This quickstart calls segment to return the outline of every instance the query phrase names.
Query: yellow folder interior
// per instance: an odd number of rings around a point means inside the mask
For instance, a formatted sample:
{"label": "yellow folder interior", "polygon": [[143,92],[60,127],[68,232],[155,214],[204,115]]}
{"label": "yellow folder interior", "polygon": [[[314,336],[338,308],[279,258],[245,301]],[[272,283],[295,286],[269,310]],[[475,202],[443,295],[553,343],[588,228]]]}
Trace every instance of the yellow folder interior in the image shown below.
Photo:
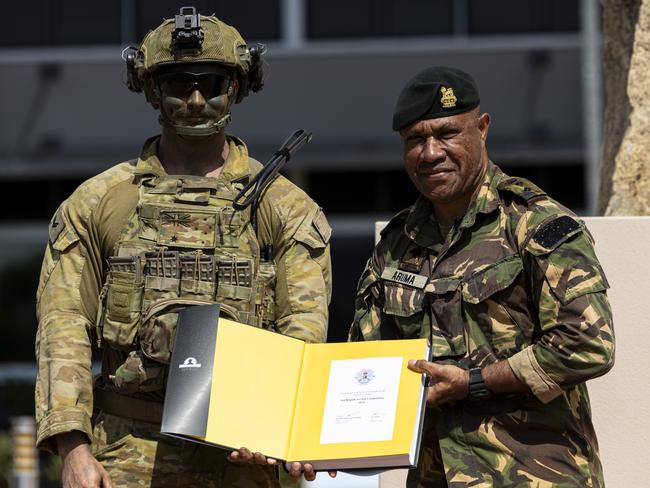
{"label": "yellow folder interior", "polygon": [[[418,411],[419,399],[417,395],[402,395],[403,391],[413,392],[417,391],[422,381],[422,376],[407,369],[408,359],[426,359],[426,339],[333,344],[306,344],[302,368],[301,383],[296,408],[296,415],[287,460],[319,460],[357,457],[361,451],[366,457],[404,454],[409,452],[411,445],[414,425]],[[393,439],[385,441],[353,442],[326,444],[320,444],[321,431],[330,370],[330,365],[333,360],[340,360],[370,357],[402,357],[402,366]]]}
{"label": "yellow folder interior", "polygon": [[[285,336],[220,318],[219,320],[213,372],[206,440],[228,446],[246,447],[255,452],[261,452],[271,457],[286,459],[287,449],[302,361],[304,342]],[[228,347],[228,344],[246,344],[245,348]]]}
{"label": "yellow folder interior", "polygon": [[[401,455],[408,453],[411,447],[420,398],[413,392],[418,392],[423,378],[407,369],[407,360],[425,358],[427,347],[425,339],[326,344],[308,344],[296,339],[220,318],[219,322],[212,377],[209,411],[205,440],[223,446],[244,447],[277,459],[302,461],[353,458],[363,453],[363,457]],[[402,363],[393,436],[392,440],[320,444],[321,432],[331,365],[332,361],[363,358],[368,357],[401,357]],[[243,343],[247,347],[236,347]]]}

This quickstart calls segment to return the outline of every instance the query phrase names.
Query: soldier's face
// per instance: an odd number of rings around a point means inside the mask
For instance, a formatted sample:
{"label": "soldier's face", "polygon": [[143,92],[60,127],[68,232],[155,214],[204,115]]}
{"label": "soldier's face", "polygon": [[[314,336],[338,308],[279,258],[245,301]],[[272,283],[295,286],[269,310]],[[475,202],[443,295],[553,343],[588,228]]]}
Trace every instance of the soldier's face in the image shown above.
{"label": "soldier's face", "polygon": [[447,205],[457,203],[468,204],[474,192],[480,184],[487,164],[485,145],[490,119],[489,114],[485,113],[479,116],[479,108],[472,111],[448,117],[419,121],[404,129],[400,133],[404,143],[404,164],[409,177],[420,192],[435,205]]}
{"label": "soldier's face", "polygon": [[207,125],[222,118],[228,112],[237,88],[232,72],[223,69],[217,65],[197,65],[170,67],[157,75],[158,86],[160,91],[161,110],[174,125],[196,127]]}

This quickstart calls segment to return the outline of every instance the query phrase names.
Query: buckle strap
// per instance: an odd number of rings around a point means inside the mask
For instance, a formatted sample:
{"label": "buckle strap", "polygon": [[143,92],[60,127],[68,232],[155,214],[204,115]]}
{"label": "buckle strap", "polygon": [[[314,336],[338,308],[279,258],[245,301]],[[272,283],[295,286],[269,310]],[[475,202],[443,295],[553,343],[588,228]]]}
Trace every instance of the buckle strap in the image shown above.
{"label": "buckle strap", "polygon": [[163,403],[154,401],[127,396],[102,388],[95,388],[94,393],[94,402],[95,408],[103,411],[108,414],[149,423],[161,423],[163,411]]}

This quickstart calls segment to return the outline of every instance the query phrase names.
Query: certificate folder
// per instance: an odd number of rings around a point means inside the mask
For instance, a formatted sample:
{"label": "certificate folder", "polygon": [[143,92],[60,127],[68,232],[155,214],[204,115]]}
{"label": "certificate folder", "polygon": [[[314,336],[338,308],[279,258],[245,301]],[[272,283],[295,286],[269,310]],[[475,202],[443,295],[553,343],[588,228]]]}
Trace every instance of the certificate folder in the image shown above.
{"label": "certificate folder", "polygon": [[187,307],[180,313],[170,367],[161,431],[166,434],[229,449],[244,447],[272,458],[289,462],[311,463],[317,470],[412,467],[416,465],[423,417],[425,389],[422,376],[407,370],[408,359],[428,358],[429,350],[426,339],[320,344],[309,344],[297,339],[231,321],[219,316],[219,305]]}

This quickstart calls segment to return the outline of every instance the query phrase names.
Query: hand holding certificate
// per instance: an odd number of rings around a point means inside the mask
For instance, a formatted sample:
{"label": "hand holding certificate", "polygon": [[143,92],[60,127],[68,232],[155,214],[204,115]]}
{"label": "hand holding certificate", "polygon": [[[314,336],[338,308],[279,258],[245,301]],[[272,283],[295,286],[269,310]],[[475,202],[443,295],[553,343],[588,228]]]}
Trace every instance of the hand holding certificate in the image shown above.
{"label": "hand holding certificate", "polygon": [[[241,464],[275,465],[279,462],[274,459],[266,457],[259,452],[253,453],[245,447],[233,452],[227,457],[229,461],[234,463]],[[316,477],[316,472],[311,464],[307,463],[304,465],[298,462],[292,462],[285,465],[289,478],[294,483],[298,483],[303,476],[308,481],[313,481]],[[329,474],[332,478],[336,477],[337,471],[330,471]]]}
{"label": "hand holding certificate", "polygon": [[[250,451],[240,450],[230,456],[236,462],[269,462],[268,458],[286,461],[291,469],[296,461],[317,470],[408,467],[416,464],[424,401],[423,378],[407,369],[408,359],[428,357],[427,339],[328,344],[308,344],[296,339],[219,318],[217,304],[189,308],[180,313],[167,388],[162,428],[163,433],[231,449],[246,446]],[[199,345],[211,344],[200,358],[194,355]],[[263,365],[264,377],[262,381],[252,380],[259,377],[259,365]],[[187,366],[188,357],[193,365],[200,364],[201,368]],[[308,477],[312,471],[305,469]]]}

